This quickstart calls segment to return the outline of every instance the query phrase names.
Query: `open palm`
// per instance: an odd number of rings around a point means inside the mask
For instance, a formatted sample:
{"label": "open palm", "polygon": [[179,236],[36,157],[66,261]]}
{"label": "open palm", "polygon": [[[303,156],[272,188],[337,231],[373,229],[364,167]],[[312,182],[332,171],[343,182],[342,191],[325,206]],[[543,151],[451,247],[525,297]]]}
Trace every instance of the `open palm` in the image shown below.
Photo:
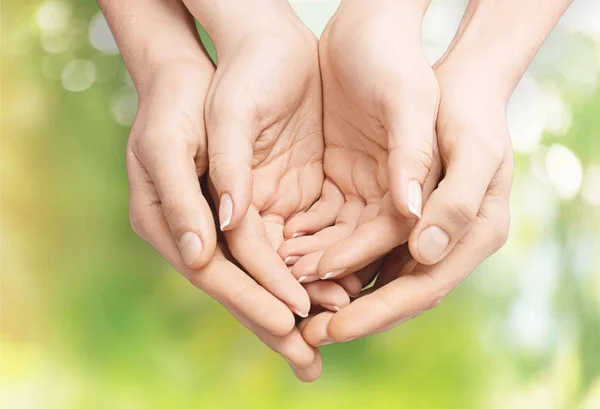
{"label": "open palm", "polygon": [[[292,270],[295,276],[303,281],[337,277],[341,274],[352,272],[378,258],[407,239],[421,206],[421,189],[430,192],[437,178],[434,156],[434,121],[437,110],[438,95],[437,80],[419,49],[401,48],[390,40],[390,27],[361,24],[357,13],[347,13],[342,6],[325,31],[320,43],[320,61],[324,87],[324,134],[325,140],[324,167],[326,178],[320,200],[307,211],[296,216],[287,223],[285,232],[288,239],[279,250],[280,256],[290,264],[295,263]],[[394,238],[379,236],[378,224],[395,224]],[[406,197],[412,194],[416,198],[417,204],[409,208]],[[407,54],[412,55],[407,64]],[[409,191],[410,181],[414,187]]]}

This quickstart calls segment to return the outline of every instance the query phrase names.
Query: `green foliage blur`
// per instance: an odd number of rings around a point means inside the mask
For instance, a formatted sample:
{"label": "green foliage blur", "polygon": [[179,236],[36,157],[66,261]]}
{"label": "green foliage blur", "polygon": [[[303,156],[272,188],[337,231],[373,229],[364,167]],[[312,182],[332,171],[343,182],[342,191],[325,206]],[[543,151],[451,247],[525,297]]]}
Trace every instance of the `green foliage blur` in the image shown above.
{"label": "green foliage blur", "polygon": [[[577,14],[558,26],[537,58],[508,110],[518,159],[512,203],[513,220],[510,243],[475,272],[436,309],[389,332],[347,344],[323,347],[324,375],[310,386],[297,381],[283,360],[270,351],[214,301],[190,285],[129,229],[128,194],[124,157],[128,128],[135,113],[136,97],[131,81],[105,30],[96,2],[73,0],[15,0],[2,2],[1,151],[2,162],[0,409],[327,408],[455,408],[600,409],[600,65],[600,34],[581,29]],[[436,2],[437,12],[461,13],[461,2]],[[436,49],[435,36],[425,37],[426,48]],[[296,4],[308,19],[315,9]]]}

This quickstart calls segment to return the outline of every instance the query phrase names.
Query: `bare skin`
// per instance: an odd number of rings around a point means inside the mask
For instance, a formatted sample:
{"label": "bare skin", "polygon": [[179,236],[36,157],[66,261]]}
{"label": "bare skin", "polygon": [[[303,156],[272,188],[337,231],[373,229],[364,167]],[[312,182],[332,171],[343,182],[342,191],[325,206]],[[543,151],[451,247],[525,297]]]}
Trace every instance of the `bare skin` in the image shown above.
{"label": "bare skin", "polygon": [[[407,23],[397,21],[397,16],[380,7],[376,8],[362,2],[347,2],[342,5],[323,34],[320,44],[321,70],[324,84],[325,164],[326,179],[321,198],[310,210],[291,219],[285,227],[288,239],[279,250],[280,257],[300,256],[293,268],[294,276],[312,279],[342,277],[377,259],[408,240],[409,234],[421,212],[424,192],[426,199],[439,179],[440,168],[434,130],[434,125],[438,107],[439,91],[437,81],[421,50],[418,32],[425,7],[416,7],[403,16]],[[396,38],[412,36],[416,41],[397,46]],[[311,236],[292,238],[298,232],[315,234]],[[382,225],[392,227],[383,230],[392,234],[380,235]]]}
{"label": "bare skin", "polygon": [[[360,298],[336,314],[324,313],[310,318],[301,324],[304,337],[313,345],[347,341],[390,329],[402,322],[438,305],[444,297],[484,260],[499,249],[506,242],[510,220],[509,199],[513,170],[512,151],[505,113],[508,99],[526,68],[557,20],[571,2],[566,0],[550,4],[533,1],[482,2],[474,0],[470,4],[451,47],[434,68],[441,95],[437,118],[436,131],[440,157],[443,167],[443,178],[426,202],[421,217],[410,234],[409,242],[397,248],[382,261],[371,264],[359,271],[357,275],[378,275],[374,287],[364,292]],[[324,255],[319,267],[325,271],[347,264],[356,263],[362,256],[358,247],[362,243],[358,240],[345,240],[344,249],[337,247],[340,253],[326,261]],[[378,235],[395,235],[392,226],[383,224],[378,228]]]}

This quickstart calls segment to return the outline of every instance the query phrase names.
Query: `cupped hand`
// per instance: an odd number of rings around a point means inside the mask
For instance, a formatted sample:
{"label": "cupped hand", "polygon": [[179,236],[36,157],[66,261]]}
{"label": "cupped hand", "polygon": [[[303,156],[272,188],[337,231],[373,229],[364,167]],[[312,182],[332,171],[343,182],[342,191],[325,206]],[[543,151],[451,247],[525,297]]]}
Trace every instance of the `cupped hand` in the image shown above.
{"label": "cupped hand", "polygon": [[[228,9],[222,16],[227,29],[221,31],[213,20],[207,21],[206,26],[215,43],[218,59],[218,66],[207,97],[205,114],[208,137],[209,173],[219,207],[220,228],[224,231],[228,246],[236,260],[265,288],[287,304],[297,315],[306,316],[310,308],[309,296],[275,251],[283,241],[284,222],[292,215],[309,207],[318,197],[323,181],[322,95],[316,39],[298,19],[287,4],[273,9],[262,2],[260,21],[269,20],[258,27],[245,14],[242,21],[236,21],[236,13],[245,7],[256,8],[249,2],[235,3],[236,11],[227,8],[233,3],[218,4],[219,10],[211,9],[212,14]],[[201,22],[206,19],[208,4],[189,1],[188,6]]]}
{"label": "cupped hand", "polygon": [[[392,13],[399,5],[388,2],[374,7],[366,2],[344,2],[330,22],[320,41],[320,58],[324,92],[324,133],[325,143],[324,166],[326,178],[320,199],[306,212],[298,214],[286,224],[285,233],[288,239],[279,250],[280,256],[290,264],[295,263],[292,269],[295,276],[306,282],[322,278],[340,278],[380,258],[397,246],[407,241],[415,220],[420,216],[423,200],[435,187],[439,173],[434,130],[439,94],[437,81],[420,48],[420,20],[425,10],[416,8],[409,13]],[[360,278],[367,283],[373,276],[365,273]],[[399,21],[398,15],[402,16],[407,21]]]}
{"label": "cupped hand", "polygon": [[512,183],[513,165],[512,149],[505,114],[505,98],[478,84],[478,75],[466,61],[449,58],[435,69],[442,95],[437,123],[437,132],[440,155],[443,163],[445,176],[425,205],[422,217],[411,233],[409,244],[399,247],[388,256],[380,270],[375,285],[358,299],[335,315],[322,314],[302,324],[305,338],[314,346],[335,341],[342,342],[390,329],[398,324],[438,305],[444,297],[482,262],[502,247],[507,238],[510,219],[509,198]]}

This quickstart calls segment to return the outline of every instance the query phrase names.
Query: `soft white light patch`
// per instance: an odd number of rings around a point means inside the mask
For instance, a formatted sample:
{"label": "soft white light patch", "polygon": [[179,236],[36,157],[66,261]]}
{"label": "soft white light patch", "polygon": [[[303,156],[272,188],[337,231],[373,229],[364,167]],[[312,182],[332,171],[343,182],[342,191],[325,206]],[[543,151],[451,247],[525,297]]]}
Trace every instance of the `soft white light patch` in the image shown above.
{"label": "soft white light patch", "polygon": [[544,107],[544,101],[545,97],[536,82],[529,74],[525,74],[516,88],[509,102],[507,109],[507,118],[509,129],[513,143],[514,150],[521,153],[525,153],[529,154],[535,152],[539,145],[541,140],[542,134],[546,126],[547,119]]}
{"label": "soft white light patch", "polygon": [[571,199],[576,196],[580,189],[583,177],[583,171],[581,163],[575,154],[565,146],[558,144],[550,146],[546,156],[546,168],[549,180],[556,190],[559,196],[564,199]]}
{"label": "soft white light patch", "polygon": [[124,126],[129,126],[132,124],[136,114],[138,106],[138,98],[137,94],[134,90],[127,88],[119,95],[111,101],[111,112],[117,123]]}
{"label": "soft white light patch", "polygon": [[67,90],[73,92],[80,92],[86,90],[92,85],[96,78],[96,67],[91,61],[82,59],[72,61],[66,65],[62,72],[61,78],[63,87]]}
{"label": "soft white light patch", "polygon": [[600,166],[590,166],[585,173],[584,182],[582,188],[582,195],[585,200],[592,205],[600,207]]}
{"label": "soft white light patch", "polygon": [[90,44],[96,49],[107,54],[118,54],[119,52],[117,44],[103,15],[99,12],[91,19],[89,26],[88,36]]}
{"label": "soft white light patch", "polygon": [[42,30],[49,31],[60,31],[67,27],[71,16],[72,10],[70,3],[63,0],[47,0],[39,5],[36,11],[36,23]]}

